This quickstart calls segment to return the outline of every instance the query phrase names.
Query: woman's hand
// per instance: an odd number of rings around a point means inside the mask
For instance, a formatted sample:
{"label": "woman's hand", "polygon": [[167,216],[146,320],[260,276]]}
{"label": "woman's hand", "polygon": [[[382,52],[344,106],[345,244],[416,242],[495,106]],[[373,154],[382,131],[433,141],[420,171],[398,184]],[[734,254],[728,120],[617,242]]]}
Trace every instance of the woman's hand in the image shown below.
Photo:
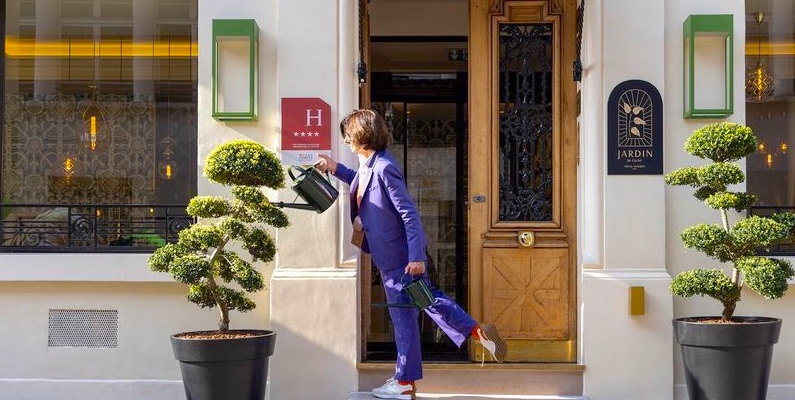
{"label": "woman's hand", "polygon": [[313,165],[322,172],[329,172],[332,174],[336,173],[337,162],[330,157],[324,154],[318,154],[319,159]]}
{"label": "woman's hand", "polygon": [[423,261],[412,261],[408,263],[408,264],[405,268],[405,273],[409,274],[413,276],[415,275],[419,275],[425,272],[425,262]]}

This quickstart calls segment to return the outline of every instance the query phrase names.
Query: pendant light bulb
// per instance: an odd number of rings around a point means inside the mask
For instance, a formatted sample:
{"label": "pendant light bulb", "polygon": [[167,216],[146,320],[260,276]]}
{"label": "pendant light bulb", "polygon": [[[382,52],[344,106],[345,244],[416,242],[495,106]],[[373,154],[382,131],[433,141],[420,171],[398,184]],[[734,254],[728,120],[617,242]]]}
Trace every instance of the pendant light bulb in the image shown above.
{"label": "pendant light bulb", "polygon": [[92,93],[91,103],[82,114],[83,126],[80,135],[80,144],[87,150],[92,151],[96,151],[107,144],[107,127],[104,116],[97,104],[95,100],[95,93]]}

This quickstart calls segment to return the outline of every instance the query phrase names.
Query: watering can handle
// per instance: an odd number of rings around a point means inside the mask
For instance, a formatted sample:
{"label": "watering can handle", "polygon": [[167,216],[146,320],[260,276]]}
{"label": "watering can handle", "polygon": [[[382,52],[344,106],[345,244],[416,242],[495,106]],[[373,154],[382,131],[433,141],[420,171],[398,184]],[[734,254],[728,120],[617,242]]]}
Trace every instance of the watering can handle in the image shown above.
{"label": "watering can handle", "polygon": [[288,175],[290,176],[291,180],[295,181],[296,177],[293,173],[293,169],[296,169],[300,171],[302,175],[306,175],[307,171],[303,168],[299,166],[295,165],[291,165],[289,169],[288,170]]}
{"label": "watering can handle", "polygon": [[[293,173],[293,168],[294,168],[301,172],[301,175],[308,175],[310,170],[314,169],[314,165],[309,167],[310,168],[305,169],[297,165],[291,165],[289,169],[288,170],[288,175],[290,176],[291,180],[295,181],[296,177]],[[330,177],[327,171],[325,174],[326,175],[326,179],[330,181]]]}
{"label": "watering can handle", "polygon": [[415,276],[407,274],[409,273],[404,272],[399,281],[402,285],[404,283],[404,279],[407,275],[410,279],[409,278],[409,283],[411,283],[415,278],[421,276],[419,275]]}

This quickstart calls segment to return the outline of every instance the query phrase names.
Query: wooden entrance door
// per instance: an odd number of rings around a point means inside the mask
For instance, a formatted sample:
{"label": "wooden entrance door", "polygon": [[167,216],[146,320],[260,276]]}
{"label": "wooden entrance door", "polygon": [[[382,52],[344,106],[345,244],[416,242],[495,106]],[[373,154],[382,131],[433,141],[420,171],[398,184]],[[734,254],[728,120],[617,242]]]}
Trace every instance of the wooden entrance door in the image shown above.
{"label": "wooden entrance door", "polygon": [[576,82],[572,79],[572,67],[576,52],[576,0],[515,1],[505,0],[470,0],[469,85],[469,135],[468,246],[470,309],[478,321],[495,324],[509,345],[508,360],[520,362],[575,362],[576,358],[576,168],[578,150]]}

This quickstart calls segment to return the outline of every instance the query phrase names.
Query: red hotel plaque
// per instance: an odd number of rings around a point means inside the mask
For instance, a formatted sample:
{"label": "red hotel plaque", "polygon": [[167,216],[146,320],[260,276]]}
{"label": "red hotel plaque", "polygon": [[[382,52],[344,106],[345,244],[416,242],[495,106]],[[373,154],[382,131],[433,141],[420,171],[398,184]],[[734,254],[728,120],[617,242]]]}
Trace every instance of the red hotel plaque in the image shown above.
{"label": "red hotel plaque", "polygon": [[318,153],[329,154],[331,149],[331,106],[319,98],[282,98],[281,111],[282,119],[281,128],[282,150],[282,164],[311,164],[316,161]]}

